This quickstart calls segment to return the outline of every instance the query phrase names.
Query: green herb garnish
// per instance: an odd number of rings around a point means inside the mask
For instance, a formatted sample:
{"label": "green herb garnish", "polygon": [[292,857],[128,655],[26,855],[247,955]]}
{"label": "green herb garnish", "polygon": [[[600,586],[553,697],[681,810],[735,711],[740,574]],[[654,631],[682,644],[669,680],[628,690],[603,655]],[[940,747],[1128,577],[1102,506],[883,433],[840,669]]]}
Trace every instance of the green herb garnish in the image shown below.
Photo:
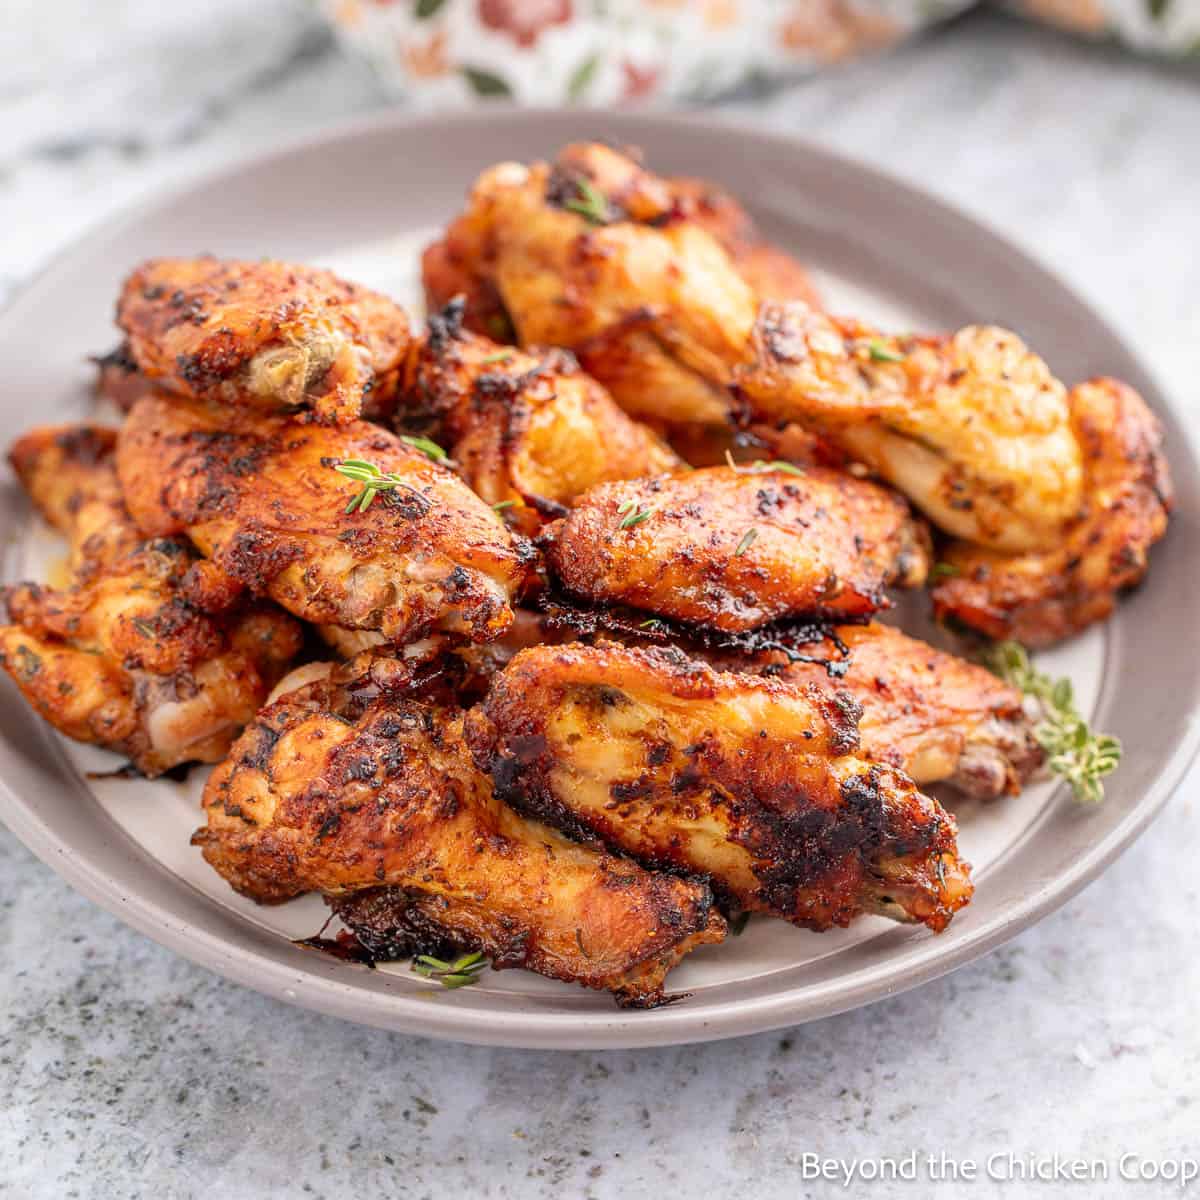
{"label": "green herb garnish", "polygon": [[1049,769],[1069,783],[1077,799],[1097,804],[1104,799],[1103,778],[1115,770],[1121,759],[1121,745],[1118,739],[1109,735],[1095,734],[1075,707],[1071,681],[1065,677],[1056,680],[1035,669],[1023,645],[1013,641],[1003,641],[989,647],[984,656],[985,665],[1003,679],[1039,702],[1042,718],[1034,730],[1035,736],[1047,755]]}
{"label": "green herb garnish", "polygon": [[423,977],[437,980],[444,988],[453,989],[471,985],[478,981],[479,975],[488,964],[480,952],[472,952],[461,956],[452,962],[448,962],[426,955],[417,956],[412,965],[412,970]]}
{"label": "green herb garnish", "polygon": [[658,628],[664,624],[659,618],[651,617],[641,622],[638,628],[654,630]]}
{"label": "green herb garnish", "polygon": [[610,212],[608,202],[605,196],[596,189],[590,180],[581,177],[574,181],[580,196],[566,201],[564,207],[583,216],[593,224],[604,225],[610,220]]}
{"label": "green herb garnish", "polygon": [[943,561],[939,561],[932,566],[929,572],[929,582],[937,582],[943,579],[957,577],[961,575],[961,570],[957,565]]}
{"label": "green herb garnish", "polygon": [[487,365],[506,362],[511,360],[513,356],[512,352],[507,350],[492,354],[480,360],[480,365]]}
{"label": "green herb garnish", "polygon": [[879,340],[873,340],[868,345],[869,357],[875,361],[879,361],[896,363],[905,361],[905,356],[891,349]]}
{"label": "green herb garnish", "polygon": [[632,499],[624,501],[618,508],[617,513],[623,517],[619,526],[622,530],[632,528],[648,519],[655,511],[653,507],[641,508],[638,501]]}
{"label": "green herb garnish", "polygon": [[493,503],[491,506],[494,511],[499,512],[516,505],[518,501],[511,499]]}
{"label": "green herb garnish", "polygon": [[805,473],[802,468],[793,463],[781,460],[773,460],[767,461],[759,459],[747,464],[737,464],[728,448],[725,453],[726,462],[731,469],[740,474],[756,474],[776,471],[796,476],[802,477]]}
{"label": "green herb garnish", "polygon": [[378,466],[364,460],[351,459],[332,465],[337,472],[347,478],[363,484],[361,491],[352,498],[344,510],[348,514],[357,511],[364,512],[370,507],[378,493],[394,491],[398,489],[406,490],[419,499],[427,509],[430,503],[427,497],[396,474],[382,472]]}
{"label": "green herb garnish", "polygon": [[400,440],[407,445],[420,451],[434,462],[443,463],[449,461],[449,456],[445,450],[435,442],[427,437],[402,435]]}
{"label": "green herb garnish", "polygon": [[742,556],[754,542],[758,535],[757,527],[751,527],[742,537],[734,551],[733,556],[738,557]]}

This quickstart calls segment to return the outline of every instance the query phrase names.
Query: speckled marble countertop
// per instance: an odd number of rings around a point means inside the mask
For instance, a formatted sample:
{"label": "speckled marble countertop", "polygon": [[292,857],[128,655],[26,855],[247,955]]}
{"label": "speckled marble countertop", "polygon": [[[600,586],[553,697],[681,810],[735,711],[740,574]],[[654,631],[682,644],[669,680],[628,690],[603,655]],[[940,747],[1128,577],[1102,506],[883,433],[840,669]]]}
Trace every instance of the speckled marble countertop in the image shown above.
{"label": "speckled marble countertop", "polygon": [[[932,1183],[853,1185],[802,1178],[805,1152],[842,1158],[940,1154],[983,1162],[994,1152],[1108,1158],[1200,1158],[1200,933],[1200,829],[1195,771],[1156,824],[1102,879],[1058,913],[985,960],[902,997],[784,1033],[661,1051],[550,1054],[458,1047],[359,1028],[290,1008],[228,984],[147,941],[83,899],[0,831],[0,1193],[23,1197],[346,1196],[636,1197],[665,1194],[772,1198],[848,1195],[1179,1195],[1164,1183]],[[970,18],[884,59],[854,65],[756,106],[763,125],[796,132],[931,187],[1031,247],[1080,288],[1140,346],[1177,402],[1200,414],[1200,69],[1163,68],[988,16]],[[305,6],[284,0],[187,6],[66,0],[9,0],[0,48],[0,291],[15,286],[60,246],[117,206],[180,174],[383,103],[369,74],[339,55]]]}

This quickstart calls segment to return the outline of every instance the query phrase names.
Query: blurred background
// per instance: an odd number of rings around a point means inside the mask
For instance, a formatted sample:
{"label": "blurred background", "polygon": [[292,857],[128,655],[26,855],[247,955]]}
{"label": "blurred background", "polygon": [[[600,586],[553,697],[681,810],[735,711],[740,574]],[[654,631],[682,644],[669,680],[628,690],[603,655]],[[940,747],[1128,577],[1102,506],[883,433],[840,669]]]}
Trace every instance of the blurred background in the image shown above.
{"label": "blurred background", "polygon": [[[0,948],[9,986],[0,990],[0,1190],[19,1196],[348,1195],[659,1196],[665,1183],[714,1195],[804,1196],[794,1165],[800,1152],[901,1154],[915,1146],[958,1154],[1125,1146],[1146,1154],[1195,1153],[1200,1057],[1194,1007],[1200,976],[1194,927],[1199,849],[1195,773],[1158,822],[1095,886],[1000,952],[910,994],[792,1031],[714,1045],[629,1053],[533,1054],[442,1045],[342,1024],[241,990],[157,947],[85,901],[0,830]],[[1023,244],[1068,280],[1126,334],[1184,412],[1200,413],[1200,0],[705,0],[206,0],[5,0],[0,45],[0,299],[88,228],[150,191],[332,123],[399,105],[424,110],[500,101],[697,106],[811,140],[933,191]],[[1020,1194],[980,1183],[971,1196]]]}

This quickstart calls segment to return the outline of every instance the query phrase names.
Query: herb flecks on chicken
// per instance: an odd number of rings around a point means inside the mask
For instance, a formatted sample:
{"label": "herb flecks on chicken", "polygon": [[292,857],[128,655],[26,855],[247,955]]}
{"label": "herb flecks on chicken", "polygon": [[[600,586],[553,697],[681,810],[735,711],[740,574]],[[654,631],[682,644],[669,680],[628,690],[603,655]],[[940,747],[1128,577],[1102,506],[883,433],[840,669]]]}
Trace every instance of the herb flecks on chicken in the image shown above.
{"label": "herb flecks on chicken", "polygon": [[928,533],[900,497],[876,484],[818,467],[799,472],[789,464],[744,467],[711,467],[687,473],[604,484],[585,493],[568,516],[546,532],[548,562],[566,590],[591,602],[626,605],[675,620],[729,632],[751,629],[785,617],[823,615],[844,618],[868,615],[890,605],[883,591],[888,585],[920,586],[929,562]]}
{"label": "herb flecks on chicken", "polygon": [[[667,971],[696,946],[723,939],[725,928],[705,884],[647,871],[635,863],[568,840],[544,825],[516,814],[494,795],[489,779],[476,770],[462,738],[462,713],[414,695],[408,667],[398,661],[364,655],[343,666],[306,670],[302,686],[284,693],[258,716],[208,782],[203,800],[208,824],[194,835],[208,861],[239,893],[272,904],[312,890],[347,900],[358,894],[385,901],[400,949],[438,955],[446,945],[485,954],[495,967],[523,967],[554,978],[612,991],[620,1003],[643,1006],[661,1003]],[[334,900],[355,927],[373,925],[378,940],[379,916]]]}
{"label": "herb flecks on chicken", "polygon": [[[1014,334],[973,326],[952,336],[895,338],[855,321],[833,319],[801,303],[766,302],[738,273],[727,252],[701,223],[643,202],[665,186],[636,163],[601,145],[568,146],[555,166],[502,164],[480,175],[458,227],[462,251],[494,286],[523,343],[567,345],[628,411],[670,424],[719,425],[740,412],[769,421],[800,420],[896,485],[948,532],[1008,551],[1047,547],[1078,509],[1082,479],[1080,450],[1072,434],[1063,387]],[[610,200],[616,218],[597,226],[560,202],[555,182],[563,174],[591,179]]]}
{"label": "herb flecks on chicken", "polygon": [[[161,534],[186,533],[205,555],[253,591],[271,597],[293,614],[316,624],[380,632],[388,642],[405,643],[439,633],[481,642],[499,636],[513,620],[510,602],[525,579],[531,550],[508,533],[499,516],[453,473],[384,428],[364,422],[328,426],[233,410],[157,395],[137,402],[122,428],[117,456],[129,509],[144,531]],[[346,510],[364,486],[334,469],[347,460],[365,461],[398,481],[368,506]]]}
{"label": "herb flecks on chicken", "polygon": [[333,422],[355,419],[367,405],[376,410],[387,409],[409,341],[409,325],[404,311],[388,298],[317,268],[269,260],[241,261],[205,257],[149,260],[127,278],[118,303],[117,321],[126,335],[128,354],[143,376],[176,394],[268,411],[285,411]]}
{"label": "herb flecks on chicken", "polygon": [[648,865],[707,877],[724,900],[744,910],[770,913],[814,930],[845,924],[866,910],[942,929],[972,894],[967,865],[958,859],[954,819],[899,771],[858,756],[857,706],[847,694],[714,670],[675,652],[639,650],[609,645],[540,647],[521,652],[497,678],[484,704],[467,714],[467,735],[478,764],[491,773],[500,795],[528,813],[576,834],[592,836]]}
{"label": "herb flecks on chicken", "polygon": [[398,428],[427,427],[447,447],[465,481],[489,504],[507,506],[509,524],[534,534],[546,518],[562,514],[585,489],[603,481],[658,474],[685,465],[648,427],[630,418],[596,381],[583,374],[569,352],[549,351],[532,354],[482,338],[461,328],[462,305],[454,302],[430,320],[430,331],[412,354],[396,419]]}
{"label": "herb flecks on chicken", "polygon": [[115,431],[79,424],[30,431],[15,443],[9,458],[40,513],[68,539],[70,582],[61,588],[22,582],[4,590],[10,624],[0,628],[0,659],[28,702],[56,729],[75,740],[97,744],[127,757],[139,772],[150,777],[187,762],[218,762],[300,648],[301,630],[294,620],[267,603],[245,604],[240,586],[197,556],[182,538],[143,538],[125,511],[113,462]]}

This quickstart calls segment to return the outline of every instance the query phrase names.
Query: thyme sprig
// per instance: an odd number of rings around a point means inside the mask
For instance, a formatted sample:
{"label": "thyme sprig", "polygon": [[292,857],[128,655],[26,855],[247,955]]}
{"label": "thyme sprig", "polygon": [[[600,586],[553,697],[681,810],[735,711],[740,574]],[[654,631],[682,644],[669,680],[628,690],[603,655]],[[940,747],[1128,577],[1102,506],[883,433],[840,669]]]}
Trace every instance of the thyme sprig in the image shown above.
{"label": "thyme sprig", "polygon": [[617,507],[617,514],[623,517],[618,528],[625,529],[633,528],[649,518],[656,509],[652,507],[641,508],[639,501],[630,498]]}
{"label": "thyme sprig", "polygon": [[1090,803],[1100,803],[1104,797],[1103,778],[1117,769],[1121,756],[1121,742],[1114,736],[1094,733],[1075,706],[1071,681],[1066,678],[1054,679],[1034,668],[1024,647],[1015,641],[1003,641],[991,646],[984,654],[985,665],[996,674],[1039,703],[1042,718],[1033,732],[1047,755],[1049,769],[1068,783],[1077,799]]}
{"label": "thyme sprig", "polygon": [[800,477],[804,476],[805,472],[802,468],[793,463],[782,460],[767,460],[757,459],[747,464],[738,464],[733,458],[731,452],[727,449],[725,453],[726,462],[731,469],[740,474],[760,474],[775,471]]}
{"label": "thyme sprig", "polygon": [[874,361],[897,363],[905,361],[906,356],[892,349],[880,340],[872,340],[867,347],[870,358]]}
{"label": "thyme sprig", "polygon": [[340,474],[363,485],[362,490],[352,498],[344,510],[348,514],[356,511],[365,513],[380,492],[391,492],[398,489],[410,492],[427,509],[430,502],[426,496],[394,473],[384,473],[377,465],[364,460],[350,459],[330,465]]}
{"label": "thyme sprig", "polygon": [[434,462],[445,463],[449,461],[449,455],[443,448],[431,439],[421,436],[401,435],[400,440],[407,445],[421,452]]}
{"label": "thyme sprig", "polygon": [[489,963],[479,951],[462,955],[451,963],[428,955],[417,956],[412,965],[412,971],[425,978],[433,979],[449,990],[471,985],[477,982],[480,974]]}
{"label": "thyme sprig", "polygon": [[578,192],[578,197],[565,201],[565,207],[585,217],[589,222],[599,225],[607,224],[611,215],[607,198],[586,178],[580,177],[574,181]]}

